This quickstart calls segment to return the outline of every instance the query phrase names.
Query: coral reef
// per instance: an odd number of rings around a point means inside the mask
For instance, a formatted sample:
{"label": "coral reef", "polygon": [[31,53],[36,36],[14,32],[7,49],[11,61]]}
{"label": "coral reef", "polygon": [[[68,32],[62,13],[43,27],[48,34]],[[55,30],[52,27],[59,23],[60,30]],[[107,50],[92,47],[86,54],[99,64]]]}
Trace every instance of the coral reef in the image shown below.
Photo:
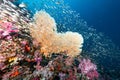
{"label": "coral reef", "polygon": [[79,33],[73,32],[67,31],[69,32],[63,33],[58,33],[57,30],[56,24],[54,19],[47,13],[44,11],[41,11],[37,12],[34,16],[34,20],[35,20],[33,24],[35,24],[31,27],[30,31],[31,29],[31,34],[33,38],[37,40],[41,45],[40,44],[41,48],[41,53],[44,53],[47,57],[49,54],[56,53],[65,53],[69,56],[73,56],[73,57],[78,55],[80,54],[82,50],[83,38]]}
{"label": "coral reef", "polygon": [[[58,33],[57,31],[56,24],[54,20],[49,14],[44,11],[37,12],[34,17],[34,18],[33,22],[29,17],[23,16],[24,12],[21,12],[21,10],[8,1],[8,3],[5,2],[0,4],[0,14],[1,12],[0,19],[0,80],[92,80],[97,79],[99,78],[99,74],[97,71],[97,66],[88,59],[82,57],[79,53],[80,53],[82,49],[81,48],[83,43],[83,39],[81,35],[75,32],[71,32],[69,31],[65,33]],[[28,13],[25,14],[29,15]],[[11,15],[14,14],[13,16]]]}

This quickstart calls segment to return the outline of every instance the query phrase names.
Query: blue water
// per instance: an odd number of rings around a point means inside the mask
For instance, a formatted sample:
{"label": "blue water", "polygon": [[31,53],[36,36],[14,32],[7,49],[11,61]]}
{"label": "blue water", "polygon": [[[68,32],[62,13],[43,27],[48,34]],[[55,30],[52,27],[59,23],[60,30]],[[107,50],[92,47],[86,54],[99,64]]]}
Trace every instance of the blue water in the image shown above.
{"label": "blue water", "polygon": [[[90,57],[98,66],[99,71],[101,74],[106,76],[107,74],[109,77],[110,78],[105,80],[119,80],[120,78],[120,64],[117,63],[120,63],[120,50],[118,46],[120,46],[120,41],[119,43],[120,36],[120,32],[119,28],[120,24],[120,9],[119,4],[120,6],[120,1],[118,0],[92,0],[94,1],[88,0],[30,0],[19,0],[14,4],[18,5],[22,2],[24,2],[27,6],[27,8],[31,14],[32,15],[34,15],[35,12],[41,10],[41,9],[46,11],[47,12],[53,17],[54,17],[57,24],[58,31],[63,32],[70,30],[70,31],[77,32],[83,35],[84,39],[83,51],[82,55],[85,56]],[[105,69],[104,70],[104,71],[101,70]]]}
{"label": "blue water", "polygon": [[120,38],[120,0],[70,0],[71,2],[70,1],[70,6],[79,13],[80,13],[81,17],[86,21],[87,21],[88,24],[93,26],[93,27],[97,29],[97,31],[101,31],[101,32],[105,33],[105,35],[109,36],[114,42],[115,43],[119,46],[120,46],[120,40],[119,42]]}

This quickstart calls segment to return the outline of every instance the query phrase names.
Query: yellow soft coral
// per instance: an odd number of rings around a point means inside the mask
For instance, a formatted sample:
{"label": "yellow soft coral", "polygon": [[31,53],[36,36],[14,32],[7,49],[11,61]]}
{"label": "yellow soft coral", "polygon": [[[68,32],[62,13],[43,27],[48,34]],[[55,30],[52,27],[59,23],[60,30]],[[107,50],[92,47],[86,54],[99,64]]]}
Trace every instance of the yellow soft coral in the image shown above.
{"label": "yellow soft coral", "polygon": [[56,24],[54,18],[52,18],[49,14],[44,11],[41,11],[37,12],[34,16],[34,23],[32,23],[32,26],[30,28],[31,34],[33,38],[37,40],[40,44],[41,48],[40,51],[41,49],[41,53],[45,53],[43,54],[47,56],[50,54],[55,53],[63,53],[63,52],[67,54],[69,56],[73,57],[77,55],[79,55],[79,53],[83,50],[81,49],[83,42],[83,37],[79,34],[75,32],[71,32],[69,31],[65,33],[58,33],[57,31]]}

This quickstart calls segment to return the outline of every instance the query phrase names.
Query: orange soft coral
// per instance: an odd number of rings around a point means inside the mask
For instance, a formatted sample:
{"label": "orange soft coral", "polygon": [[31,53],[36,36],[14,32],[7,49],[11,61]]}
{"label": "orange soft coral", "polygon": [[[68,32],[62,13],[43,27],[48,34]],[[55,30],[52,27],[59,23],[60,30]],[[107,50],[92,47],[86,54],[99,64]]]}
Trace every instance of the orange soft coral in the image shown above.
{"label": "orange soft coral", "polygon": [[30,29],[32,37],[36,39],[41,45],[40,44],[41,48],[41,53],[45,53],[43,54],[47,56],[52,53],[57,53],[66,52],[68,56],[72,56],[73,57],[79,54],[82,50],[81,48],[83,43],[83,38],[79,33],[73,32],[67,31],[69,32],[63,33],[58,33],[57,30],[55,21],[49,14],[44,11],[41,11],[37,12],[34,16],[34,23],[32,23],[32,27],[31,25]]}

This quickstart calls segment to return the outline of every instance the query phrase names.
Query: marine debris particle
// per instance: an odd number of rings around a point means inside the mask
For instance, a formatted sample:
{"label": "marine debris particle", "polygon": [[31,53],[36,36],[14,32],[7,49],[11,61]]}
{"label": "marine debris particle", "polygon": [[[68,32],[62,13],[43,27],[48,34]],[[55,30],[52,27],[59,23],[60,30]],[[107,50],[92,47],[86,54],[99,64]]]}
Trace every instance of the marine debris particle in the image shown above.
{"label": "marine debris particle", "polygon": [[36,39],[39,43],[41,43],[40,47],[41,46],[40,50],[42,54],[43,53],[45,53],[43,54],[47,56],[53,53],[65,53],[69,56],[74,57],[80,54],[82,50],[83,38],[81,34],[75,32],[71,32],[69,31],[65,33],[58,33],[57,30],[56,24],[54,18],[52,18],[49,14],[44,11],[41,11],[37,12],[34,16],[34,20],[33,24],[35,25],[32,25],[30,29],[32,37]]}

